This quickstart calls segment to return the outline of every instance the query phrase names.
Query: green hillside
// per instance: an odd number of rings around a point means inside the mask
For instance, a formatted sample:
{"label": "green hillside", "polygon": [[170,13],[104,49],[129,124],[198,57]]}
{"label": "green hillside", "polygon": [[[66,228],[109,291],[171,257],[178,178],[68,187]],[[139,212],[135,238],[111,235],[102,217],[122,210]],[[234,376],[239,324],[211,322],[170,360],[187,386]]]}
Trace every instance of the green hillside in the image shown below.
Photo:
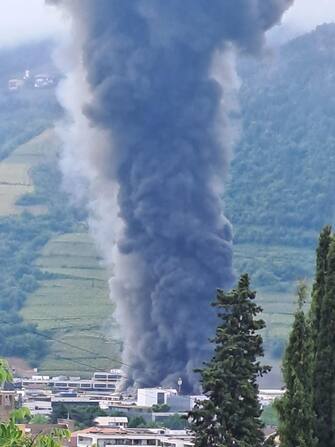
{"label": "green hillside", "polygon": [[91,374],[93,370],[117,367],[121,346],[118,336],[118,329],[112,318],[114,308],[109,298],[107,275],[88,232],[85,212],[72,207],[67,196],[62,189],[61,175],[58,168],[58,155],[60,144],[52,128],[54,122],[61,114],[55,95],[55,89],[36,90],[29,84],[18,91],[10,92],[7,87],[8,79],[22,77],[23,71],[56,73],[51,61],[51,45],[46,43],[0,51],[0,94],[0,264],[0,355],[24,359],[44,373],[57,374],[64,372],[77,375],[83,373]]}
{"label": "green hillside", "polygon": [[240,96],[244,130],[232,167],[227,202],[228,212],[235,227],[237,243],[278,244],[301,247],[314,247],[316,235],[322,226],[334,220],[335,203],[334,199],[335,185],[335,120],[335,54],[329,50],[335,44],[335,25],[323,25],[313,32],[289,43],[260,66],[251,61],[244,61],[240,65],[240,72],[243,82]]}
{"label": "green hillside", "polygon": [[[85,371],[91,371],[96,368],[107,369],[119,365],[111,359],[120,357],[120,343],[117,338],[118,331],[115,323],[112,318],[113,306],[108,296],[107,272],[101,265],[101,261],[97,253],[92,240],[86,231],[80,233],[69,233],[54,237],[46,244],[36,262],[42,271],[54,275],[53,279],[48,279],[40,282],[39,287],[28,299],[22,313],[24,320],[33,323],[37,323],[39,328],[55,338],[58,342],[52,342],[47,356],[38,367],[42,373],[55,374],[65,371],[72,374]],[[92,355],[67,345],[63,342],[97,353]]]}
{"label": "green hillside", "polygon": [[[6,90],[6,79],[22,71],[28,65],[53,70],[49,57],[50,48],[46,45],[40,53],[34,48],[19,51],[18,63],[0,69],[0,89],[4,93],[0,102],[0,258],[3,266],[0,272],[0,321],[7,319],[7,325],[0,326],[0,355],[17,356],[25,359],[45,373],[57,373],[63,370],[75,374],[97,368],[116,367],[121,348],[118,329],[112,317],[114,308],[108,297],[107,273],[88,233],[85,210],[71,207],[65,193],[60,189],[61,176],[56,164],[59,145],[51,126],[60,113],[53,90],[45,90],[38,96],[30,89],[10,96]],[[335,25],[324,25],[313,32],[288,43],[276,53],[267,56],[261,64],[250,59],[239,61],[239,72],[242,82],[240,97],[243,131],[233,161],[225,199],[226,211],[234,227],[234,264],[236,273],[249,272],[263,309],[267,327],[264,333],[267,357],[278,366],[290,326],[295,305],[294,291],[296,280],[303,278],[312,279],[316,239],[321,226],[334,221],[335,165],[335,56],[330,50],[335,42]],[[9,56],[0,52],[0,62]]]}
{"label": "green hillside", "polygon": [[[0,162],[0,189],[6,186],[0,209],[0,229],[2,220],[10,220],[10,226],[14,239],[20,236],[21,221],[29,230],[30,224],[42,239],[41,243],[33,247],[28,246],[29,256],[31,287],[27,290],[20,304],[14,308],[8,305],[15,318],[23,318],[20,327],[24,327],[23,337],[28,339],[31,346],[30,351],[24,350],[26,346],[23,340],[7,332],[3,334],[10,340],[14,339],[13,343],[7,347],[3,343],[2,348],[7,356],[23,356],[42,372],[48,374],[58,374],[63,371],[75,375],[86,373],[90,374],[94,369],[103,369],[117,366],[121,348],[116,325],[112,319],[113,307],[108,295],[107,273],[87,231],[87,226],[81,215],[72,210],[63,192],[59,190],[61,184],[57,168],[57,155],[59,144],[54,132],[49,129],[24,144],[19,146],[6,158]],[[21,254],[26,248],[22,243],[17,251],[13,253],[13,262],[17,266]],[[0,295],[0,308],[6,309],[6,297],[10,291],[5,288]],[[7,283],[12,271],[11,268],[5,276]],[[9,238],[8,232],[4,231],[3,237]],[[55,225],[55,220],[60,220],[60,224]],[[4,329],[12,326],[4,324]]]}
{"label": "green hillside", "polygon": [[239,71],[242,82],[240,97],[243,130],[240,143],[236,149],[226,196],[226,209],[234,228],[235,241],[234,260],[236,273],[249,272],[262,304],[267,325],[265,340],[268,354],[277,357],[284,345],[291,322],[295,304],[294,294],[296,281],[303,278],[312,279],[314,263],[314,250],[320,229],[326,224],[334,222],[335,202],[335,56],[331,49],[335,42],[335,25],[323,25],[313,32],[291,41],[275,53],[266,56],[262,63],[250,59],[239,61]]}

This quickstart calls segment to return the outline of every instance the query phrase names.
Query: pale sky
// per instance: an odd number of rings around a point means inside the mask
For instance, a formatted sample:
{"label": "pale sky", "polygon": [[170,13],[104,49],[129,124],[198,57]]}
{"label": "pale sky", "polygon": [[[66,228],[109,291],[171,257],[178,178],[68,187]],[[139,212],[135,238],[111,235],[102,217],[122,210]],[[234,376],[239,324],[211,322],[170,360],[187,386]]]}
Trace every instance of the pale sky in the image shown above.
{"label": "pale sky", "polygon": [[[64,26],[65,20],[59,13],[56,7],[45,6],[44,0],[0,0],[0,46],[4,46],[13,45],[31,40],[37,40],[47,37],[58,37],[65,33]],[[315,28],[318,24],[335,21],[335,0],[296,0],[294,5],[284,17],[282,26],[275,29],[271,34],[271,39],[276,41],[285,39],[287,36],[296,35]]]}
{"label": "pale sky", "polygon": [[0,47],[7,46],[11,46],[33,40],[40,40],[47,37],[61,36],[64,32],[64,21],[56,7],[46,6],[44,0],[0,0]]}
{"label": "pale sky", "polygon": [[280,26],[276,26],[271,32],[272,39],[281,42],[287,40],[287,39],[309,31],[313,29],[319,24],[335,22],[335,0],[295,0],[294,6],[287,11],[282,20],[282,24]]}

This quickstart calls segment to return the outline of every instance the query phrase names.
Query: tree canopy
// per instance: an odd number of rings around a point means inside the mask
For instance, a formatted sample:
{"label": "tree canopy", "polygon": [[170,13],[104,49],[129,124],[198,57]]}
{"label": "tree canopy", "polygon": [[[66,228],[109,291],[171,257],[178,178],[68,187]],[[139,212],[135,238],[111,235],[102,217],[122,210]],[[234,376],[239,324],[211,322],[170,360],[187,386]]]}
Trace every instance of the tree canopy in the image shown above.
{"label": "tree canopy", "polygon": [[261,410],[258,400],[258,388],[257,379],[270,370],[270,366],[263,366],[258,359],[263,355],[262,338],[258,331],[264,328],[265,324],[262,319],[254,319],[262,310],[255,302],[256,294],[250,288],[248,275],[242,275],[236,288],[226,294],[223,290],[218,290],[214,306],[217,310],[219,321],[215,336],[212,341],[215,347],[212,359],[200,371],[203,391],[209,399],[197,403],[194,410],[190,412],[191,428],[195,434],[195,447],[219,446],[224,447],[238,446],[249,447],[258,447],[264,444],[264,437],[260,418]]}

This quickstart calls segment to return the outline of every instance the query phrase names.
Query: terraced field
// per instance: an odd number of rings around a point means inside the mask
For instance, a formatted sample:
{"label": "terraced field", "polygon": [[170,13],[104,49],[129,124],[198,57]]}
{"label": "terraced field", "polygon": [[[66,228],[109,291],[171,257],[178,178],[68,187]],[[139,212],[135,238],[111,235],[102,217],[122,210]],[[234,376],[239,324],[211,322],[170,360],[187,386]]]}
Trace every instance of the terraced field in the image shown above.
{"label": "terraced field", "polygon": [[[266,322],[267,326],[265,333],[265,338],[272,337],[278,337],[282,339],[286,339],[292,323],[296,305],[295,291],[298,280],[306,280],[311,288],[315,254],[313,250],[309,248],[272,245],[248,244],[241,244],[236,246],[234,250],[235,264],[235,270],[239,273],[248,272],[251,278],[252,288],[256,289],[258,302],[263,308],[263,317]],[[290,281],[285,281],[282,279],[290,277]],[[265,287],[264,283],[269,283]]]}
{"label": "terraced field", "polygon": [[71,374],[76,374],[84,372],[91,372],[96,369],[109,369],[118,365],[121,344],[117,337],[118,329],[112,317],[114,308],[108,296],[107,274],[96,251],[90,236],[86,233],[73,233],[59,236],[49,241],[37,262],[38,266],[45,272],[55,275],[57,279],[47,279],[41,282],[41,287],[33,294],[29,298],[27,305],[21,312],[26,321],[37,323],[39,328],[46,330],[55,341],[51,341],[50,353],[40,366],[40,371],[44,373],[55,374],[65,371]]}
{"label": "terraced field", "polygon": [[24,209],[35,214],[45,212],[45,208],[41,206],[34,206],[24,207],[16,205],[16,201],[24,194],[31,193],[34,191],[34,186],[30,175],[30,171],[33,166],[44,161],[48,157],[55,153],[59,145],[53,131],[49,129],[31,140],[15,149],[8,158],[0,162],[0,217],[11,215],[20,214]]}
{"label": "terraced field", "polygon": [[[58,235],[48,241],[36,263],[45,274],[45,279],[39,282],[39,288],[29,296],[21,313],[25,321],[35,323],[39,329],[44,330],[49,344],[49,353],[39,368],[42,373],[57,375],[62,372],[77,375],[91,374],[93,370],[110,368],[119,365],[117,361],[120,356],[120,342],[117,338],[118,330],[112,316],[114,308],[108,296],[108,276],[95,249],[93,241],[84,228],[80,232]],[[0,162],[0,217],[19,214],[25,210],[38,214],[48,212],[45,206],[20,206],[15,203],[24,194],[35,192],[31,172],[33,167],[46,162],[55,156],[59,148],[59,143],[53,130],[49,129],[14,150],[9,157]]]}

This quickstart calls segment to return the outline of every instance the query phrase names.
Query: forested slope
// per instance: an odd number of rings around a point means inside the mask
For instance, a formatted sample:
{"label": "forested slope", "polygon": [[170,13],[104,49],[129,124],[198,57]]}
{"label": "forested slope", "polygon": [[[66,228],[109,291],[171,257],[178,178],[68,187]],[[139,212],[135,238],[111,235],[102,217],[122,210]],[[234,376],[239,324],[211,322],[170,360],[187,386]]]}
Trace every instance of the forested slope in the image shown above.
{"label": "forested slope", "polygon": [[325,25],[312,32],[289,43],[276,54],[270,55],[262,65],[249,60],[241,62],[240,73],[243,82],[240,96],[244,131],[232,166],[228,200],[229,214],[235,226],[237,242],[262,242],[274,244],[282,243],[297,246],[314,246],[316,234],[325,223],[333,221],[335,208],[335,54],[333,50],[335,42],[335,25]]}
{"label": "forested slope", "polygon": [[[257,244],[311,248],[315,246],[316,236],[322,226],[334,221],[335,201],[335,55],[333,50],[335,39],[335,25],[323,25],[313,32],[290,42],[277,52],[269,55],[262,64],[251,60],[243,60],[239,67],[242,84],[240,96],[243,126],[241,141],[237,148],[231,171],[231,178],[226,197],[226,207],[235,230],[235,240],[237,244]],[[274,272],[277,279],[290,281],[311,271],[311,260],[307,258],[307,267],[293,256],[290,265],[283,266],[282,272]]]}
{"label": "forested slope", "polygon": [[243,58],[238,67],[241,80],[240,100],[243,129],[240,142],[236,148],[225,200],[226,211],[234,226],[235,241],[234,258],[237,272],[249,272],[260,297],[268,327],[265,339],[268,350],[272,355],[279,356],[291,322],[294,308],[294,287],[296,281],[301,278],[311,279],[314,265],[314,251],[319,230],[326,224],[334,222],[335,200],[335,51],[335,25],[322,25],[314,31],[289,42],[285,46],[266,55],[263,61]]}

